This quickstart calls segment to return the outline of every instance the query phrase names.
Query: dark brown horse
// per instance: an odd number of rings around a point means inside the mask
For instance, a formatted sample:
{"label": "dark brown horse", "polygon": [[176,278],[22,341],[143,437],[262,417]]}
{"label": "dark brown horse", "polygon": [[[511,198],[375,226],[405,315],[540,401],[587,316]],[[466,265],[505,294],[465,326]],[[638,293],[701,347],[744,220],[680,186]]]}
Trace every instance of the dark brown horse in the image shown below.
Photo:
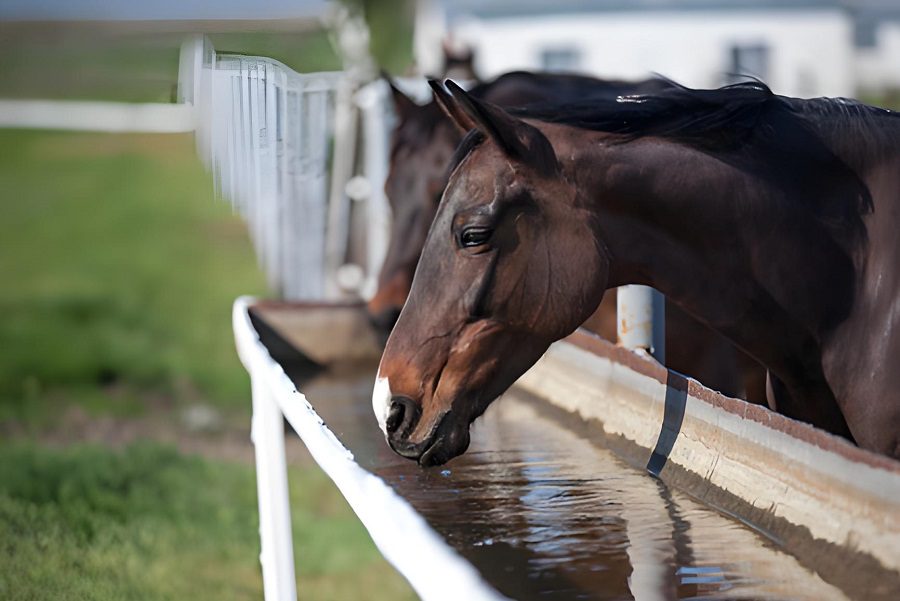
{"label": "dark brown horse", "polygon": [[[449,177],[448,167],[454,151],[466,131],[448,117],[436,101],[419,106],[389,81],[398,122],[392,133],[389,172],[385,187],[393,214],[390,246],[379,275],[377,292],[367,305],[375,325],[386,335],[393,326],[408,295],[415,270],[428,230]],[[504,107],[519,107],[547,101],[572,102],[588,97],[615,98],[620,95],[647,93],[670,87],[670,83],[662,79],[652,79],[636,82],[602,80],[578,75],[520,72],[510,72],[491,81],[476,85],[469,93],[474,96]]]}
{"label": "dark brown horse", "polygon": [[[367,306],[373,322],[386,340],[407,298],[426,235],[449,177],[448,162],[465,132],[444,113],[436,101],[419,106],[391,84],[398,123],[392,135],[390,169],[385,188],[393,211],[392,233],[389,248],[379,276],[377,291]],[[698,322],[670,303],[666,309],[667,330],[670,334],[666,352],[668,366],[730,396],[742,396],[757,402],[765,402],[765,373],[759,365],[718,334]],[[613,81],[570,75],[513,72],[477,86],[469,93],[502,106],[521,106],[545,101],[566,102],[592,97],[610,100],[622,95],[656,92],[671,87],[671,83],[662,79],[651,79],[637,82]],[[586,328],[610,340],[616,340],[616,301],[614,292],[607,295],[594,315],[584,324]]]}
{"label": "dark brown horse", "polygon": [[472,97],[448,81],[452,96],[434,86],[461,125],[475,125],[456,153],[454,170],[425,244],[410,296],[388,341],[376,381],[372,404],[393,450],[424,465],[441,464],[468,448],[470,424],[556,341],[570,333],[594,310],[607,288],[632,283],[652,285],[689,312],[736,343],[767,367],[773,408],[854,440],[863,447],[893,456],[900,456],[900,370],[893,368],[900,349],[900,119],[896,114],[843,99],[801,100],[777,96],[761,83],[738,84],[717,90],[672,89],[625,102],[593,100],[585,105],[549,107],[518,116]]}

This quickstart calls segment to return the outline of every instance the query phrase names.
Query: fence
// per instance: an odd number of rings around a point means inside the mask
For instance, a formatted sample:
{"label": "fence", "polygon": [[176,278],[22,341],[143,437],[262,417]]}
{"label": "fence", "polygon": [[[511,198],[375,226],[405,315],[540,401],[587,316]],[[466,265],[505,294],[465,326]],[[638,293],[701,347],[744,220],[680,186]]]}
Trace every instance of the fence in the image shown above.
{"label": "fence", "polygon": [[[205,38],[188,39],[182,52],[179,88],[182,101],[194,105],[198,151],[213,174],[218,191],[246,218],[258,257],[273,290],[290,301],[335,299],[348,292],[365,297],[373,293],[389,237],[390,211],[383,189],[388,167],[389,135],[393,124],[390,95],[385,81],[359,85],[344,73],[299,74],[271,59],[218,54]],[[429,599],[496,599],[501,597],[415,514],[414,510],[382,481],[361,469],[316,415],[260,343],[248,319],[249,299],[240,299],[235,303],[234,326],[239,353],[251,376],[253,396],[252,434],[256,455],[265,598],[295,600],[296,590],[284,451],[283,419],[299,433],[321,467],[333,478],[384,554],[409,580],[418,593]],[[653,349],[653,312],[635,307],[630,330],[634,344]],[[428,97],[424,80],[400,82],[414,97]],[[444,578],[434,579],[421,564],[439,562]]]}
{"label": "fence", "polygon": [[178,92],[182,102],[194,105],[198,152],[213,174],[218,191],[246,219],[260,264],[266,272],[271,290],[288,300],[335,299],[349,295],[367,297],[374,293],[377,274],[386,251],[390,226],[390,209],[382,187],[387,174],[390,130],[393,120],[386,83],[380,80],[362,86],[344,72],[301,74],[272,59],[217,53],[207,38],[198,36],[187,39],[181,51]]}
{"label": "fence", "polygon": [[0,127],[29,128],[80,131],[99,131],[111,133],[181,133],[194,131],[193,113],[189,105],[180,104],[63,100],[22,100],[0,99]]}
{"label": "fence", "polygon": [[[343,292],[371,293],[386,249],[390,215],[382,184],[386,175],[391,114],[386,84],[380,81],[358,88],[342,73],[300,74],[275,61],[265,58],[218,54],[207,39],[197,36],[186,41],[180,57],[179,94],[183,103],[194,105],[197,151],[213,174],[217,189],[247,221],[256,252],[273,288],[282,298],[319,300],[339,297]],[[320,466],[333,479],[375,539],[382,553],[404,574],[419,594],[428,599],[500,599],[482,580],[475,569],[456,554],[386,483],[359,467],[287,378],[260,342],[248,316],[249,299],[237,299],[234,312],[234,329],[239,355],[251,376],[253,404],[251,436],[255,447],[263,577],[266,600],[295,600],[296,588],[284,448],[284,419],[296,430]],[[449,580],[433,579],[421,563],[438,560]],[[358,237],[365,239],[362,248],[351,248]]]}
{"label": "fence", "polygon": [[484,581],[475,568],[453,550],[402,497],[380,478],[362,468],[315,411],[261,342],[248,314],[254,299],[244,297],[236,300],[233,312],[233,324],[238,355],[251,377],[253,401],[253,413],[251,435],[256,452],[257,482],[260,517],[261,555],[265,597],[268,601],[296,601],[296,584],[284,444],[284,420],[297,432],[317,463],[334,482],[368,531],[384,557],[399,570],[423,599],[436,600],[498,601],[505,599]]}
{"label": "fence", "polygon": [[286,299],[319,299],[328,297],[324,254],[334,230],[326,227],[328,206],[329,170],[332,148],[342,142],[335,139],[335,100],[343,80],[341,73],[322,73],[302,75],[271,59],[218,54],[206,39],[198,37],[188,40],[182,53],[179,89],[183,100],[194,104],[198,151],[212,173],[219,193],[230,201],[247,222],[257,255],[272,290]]}

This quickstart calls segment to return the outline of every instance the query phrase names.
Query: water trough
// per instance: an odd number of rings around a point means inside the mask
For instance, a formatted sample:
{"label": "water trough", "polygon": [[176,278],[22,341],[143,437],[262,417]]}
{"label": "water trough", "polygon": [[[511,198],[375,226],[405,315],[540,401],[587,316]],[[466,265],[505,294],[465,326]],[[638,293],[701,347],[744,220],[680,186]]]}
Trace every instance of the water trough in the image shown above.
{"label": "water trough", "polygon": [[[558,343],[474,427],[471,451],[444,467],[424,470],[390,452],[372,416],[369,395],[380,350],[359,306],[238,300],[233,315],[238,348],[254,382],[254,438],[264,474],[259,487],[265,582],[284,581],[275,598],[293,598],[293,559],[285,560],[284,523],[264,517],[290,511],[278,480],[285,467],[283,453],[276,459],[282,413],[345,496],[385,556],[425,599],[558,599],[669,598],[900,599],[900,463],[861,450],[833,436],[739,400],[726,398],[647,359],[581,331]],[[259,425],[268,414],[269,429]],[[264,450],[275,438],[276,450]]]}

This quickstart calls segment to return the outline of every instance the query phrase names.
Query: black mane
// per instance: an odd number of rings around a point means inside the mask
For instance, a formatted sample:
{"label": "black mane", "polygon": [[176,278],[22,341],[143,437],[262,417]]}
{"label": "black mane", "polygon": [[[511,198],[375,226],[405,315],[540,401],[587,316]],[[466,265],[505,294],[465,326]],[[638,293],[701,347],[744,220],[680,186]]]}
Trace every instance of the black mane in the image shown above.
{"label": "black mane", "polygon": [[[626,140],[647,136],[658,136],[709,150],[722,150],[740,146],[754,136],[758,138],[773,137],[776,128],[809,129],[831,147],[842,146],[839,135],[851,127],[877,143],[897,145],[900,117],[897,113],[843,98],[794,99],[774,94],[766,84],[756,80],[729,85],[716,89],[692,89],[670,82],[672,86],[656,93],[611,98],[592,98],[566,105],[545,103],[512,111],[516,116],[577,127],[582,129],[619,134]],[[884,119],[890,120],[892,126],[885,132]]]}
{"label": "black mane", "polygon": [[[900,152],[900,117],[898,113],[842,98],[797,99],[776,95],[761,81],[749,81],[709,90],[693,89],[670,82],[671,86],[655,93],[613,98],[593,97],[574,103],[546,103],[508,110],[517,117],[620,135],[621,144],[647,136],[660,137],[701,150],[770,182],[781,190],[794,207],[810,211],[821,224],[845,244],[852,245],[866,239],[862,216],[874,210],[872,196],[862,177],[867,163],[887,154]],[[452,171],[485,137],[477,132],[471,132],[458,148],[450,167]]]}

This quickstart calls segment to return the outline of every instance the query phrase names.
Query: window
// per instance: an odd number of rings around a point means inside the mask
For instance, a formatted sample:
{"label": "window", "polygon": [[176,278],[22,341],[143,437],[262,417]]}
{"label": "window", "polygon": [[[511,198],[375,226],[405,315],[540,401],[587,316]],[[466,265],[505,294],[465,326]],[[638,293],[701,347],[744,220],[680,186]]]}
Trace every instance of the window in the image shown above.
{"label": "window", "polygon": [[736,44],[731,47],[730,54],[730,65],[728,71],[728,78],[730,82],[745,80],[748,75],[766,81],[769,74],[769,61],[770,57],[769,46],[762,44],[756,44],[740,45]]}
{"label": "window", "polygon": [[545,71],[576,71],[580,69],[581,65],[581,54],[576,48],[546,48],[541,51],[541,69]]}

